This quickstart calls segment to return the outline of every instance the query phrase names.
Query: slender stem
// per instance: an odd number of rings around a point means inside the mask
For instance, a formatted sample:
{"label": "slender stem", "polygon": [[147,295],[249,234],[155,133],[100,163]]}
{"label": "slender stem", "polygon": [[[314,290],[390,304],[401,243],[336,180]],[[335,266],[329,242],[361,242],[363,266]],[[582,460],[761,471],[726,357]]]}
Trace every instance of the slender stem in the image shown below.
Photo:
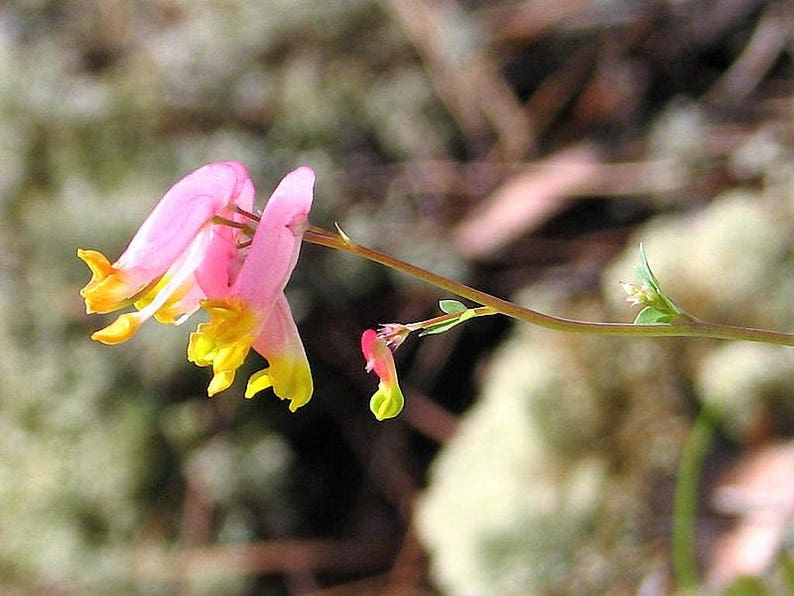
{"label": "slender stem", "polygon": [[241,230],[247,234],[252,236],[255,230],[248,224],[231,220],[222,216],[216,216],[211,219],[213,224],[226,226]]}
{"label": "slender stem", "polygon": [[249,211],[245,210],[238,206],[235,206],[235,211],[240,214],[249,219],[257,223],[261,221],[261,217],[258,215]]}
{"label": "slender stem", "polygon": [[696,591],[700,583],[697,565],[695,534],[698,494],[703,465],[714,431],[715,422],[712,413],[705,407],[700,413],[693,426],[681,457],[675,489],[673,512],[672,547],[672,560],[674,573],[680,588],[688,593]]}
{"label": "slender stem", "polygon": [[[460,318],[462,313],[458,312],[438,316],[427,320],[403,325],[412,332],[422,330],[437,325],[453,321]],[[470,318],[474,318],[502,313],[488,306],[482,306],[469,310],[474,311]]]}
{"label": "slender stem", "polygon": [[523,307],[426,270],[422,268],[353,242],[348,237],[312,225],[303,238],[307,242],[347,252],[413,276],[457,296],[491,308],[509,317],[553,330],[616,336],[667,337],[682,336],[751,341],[783,345],[794,346],[794,334],[758,329],[710,323],[695,319],[682,324],[646,324],[595,322],[576,320],[550,315],[528,308]]}

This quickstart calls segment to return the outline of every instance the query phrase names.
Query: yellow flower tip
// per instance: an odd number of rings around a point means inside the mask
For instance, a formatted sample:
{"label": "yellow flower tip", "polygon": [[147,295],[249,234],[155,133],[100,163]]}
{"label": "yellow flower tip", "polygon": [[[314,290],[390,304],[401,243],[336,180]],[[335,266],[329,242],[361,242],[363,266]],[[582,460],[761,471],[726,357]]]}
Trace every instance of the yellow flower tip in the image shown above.
{"label": "yellow flower tip", "polygon": [[[307,404],[311,399],[313,392],[313,381],[310,374],[304,377],[300,377],[296,376],[293,380],[293,386],[291,390],[289,408],[291,412],[295,412],[299,408]],[[284,399],[284,396],[278,395],[283,399]]]}
{"label": "yellow flower tip", "polygon": [[384,383],[380,381],[378,389],[371,399],[370,404],[371,411],[378,421],[383,421],[398,416],[401,412],[404,406],[404,397],[398,385],[388,386]]}
{"label": "yellow flower tip", "polygon": [[235,370],[226,370],[215,373],[207,389],[208,395],[210,397],[229,388],[233,383],[235,376]]}
{"label": "yellow flower tip", "polygon": [[92,273],[92,281],[100,281],[112,274],[114,270],[111,263],[101,252],[87,249],[77,249],[77,257],[84,261]]}
{"label": "yellow flower tip", "polygon": [[109,313],[126,305],[130,296],[135,291],[131,288],[121,272],[115,268],[102,253],[92,250],[78,249],[77,256],[84,261],[91,271],[92,276],[88,283],[80,290],[80,295],[85,299],[86,313]]}
{"label": "yellow flower tip", "polygon": [[264,369],[255,373],[249,378],[245,392],[245,398],[251,398],[258,393],[272,386],[272,379],[269,373],[269,369]]}
{"label": "yellow flower tip", "polygon": [[[249,398],[272,386],[277,397],[289,400],[289,408],[292,413],[310,401],[313,391],[313,381],[309,370],[302,367],[294,367],[288,371],[281,370],[281,366],[276,365],[256,372],[250,377],[245,392],[245,397]],[[290,374],[281,374],[286,372]]]}
{"label": "yellow flower tip", "polygon": [[187,353],[187,357],[189,361],[201,367],[210,366],[217,354],[217,346],[211,337],[205,331],[206,322],[198,325],[198,331],[190,333]]}
{"label": "yellow flower tip", "polygon": [[245,304],[239,300],[204,300],[200,305],[210,314],[210,322],[199,324],[197,330],[190,335],[187,352],[187,359],[198,366],[212,366],[214,375],[208,387],[208,395],[212,396],[228,388],[234,380],[236,371],[243,363],[255,338],[257,323],[256,317]]}
{"label": "yellow flower tip", "polygon": [[106,327],[97,331],[91,335],[91,339],[107,345],[114,345],[122,343],[128,340],[137,330],[141,323],[140,318],[134,313],[127,313],[121,315],[112,323]]}

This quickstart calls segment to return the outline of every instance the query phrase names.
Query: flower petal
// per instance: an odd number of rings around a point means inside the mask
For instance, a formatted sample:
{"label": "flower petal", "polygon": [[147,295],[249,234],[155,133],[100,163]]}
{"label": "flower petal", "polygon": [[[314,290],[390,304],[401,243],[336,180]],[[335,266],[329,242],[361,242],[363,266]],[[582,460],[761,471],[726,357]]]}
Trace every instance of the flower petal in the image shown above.
{"label": "flower petal", "polygon": [[234,380],[236,372],[235,370],[222,370],[214,374],[208,386],[208,396],[211,397],[218,393],[227,389],[231,386]]}
{"label": "flower petal", "polygon": [[313,198],[314,172],[309,167],[301,167],[286,175],[273,193],[265,207],[253,238],[250,249],[231,291],[248,303],[255,304],[259,315],[266,321],[278,296],[284,289],[297,261],[303,233],[308,225],[308,216]]}
{"label": "flower petal", "polygon": [[107,345],[116,345],[125,342],[136,332],[143,320],[139,313],[126,313],[121,315],[111,324],[95,332],[91,335],[91,339]]}
{"label": "flower petal", "polygon": [[220,162],[206,165],[185,176],[169,189],[141,226],[122,255],[115,264],[118,269],[130,271],[131,278],[149,281],[162,275],[186,249],[198,233],[211,219],[243,198],[247,201],[250,187],[250,182],[245,165],[235,162]]}
{"label": "flower petal", "polygon": [[260,335],[253,344],[254,349],[268,360],[269,367],[256,373],[249,380],[245,395],[249,398],[268,387],[273,387],[275,393],[280,399],[290,399],[289,409],[293,412],[308,402],[313,394],[313,382],[310,369],[303,345],[289,307],[286,297],[282,292],[278,296]]}
{"label": "flower petal", "polygon": [[372,397],[370,401],[370,410],[379,422],[394,417],[400,414],[404,406],[404,397],[398,385],[388,386],[381,381],[376,392]]}
{"label": "flower petal", "polygon": [[246,304],[234,298],[203,301],[201,306],[210,314],[210,322],[199,324],[197,330],[190,335],[187,353],[189,361],[199,366],[212,366],[214,375],[207,392],[210,396],[229,387],[233,381],[235,372],[243,363],[255,339],[260,323],[258,317]]}
{"label": "flower petal", "polygon": [[[196,280],[206,295],[212,297],[221,297],[226,295],[240,268],[241,257],[237,244],[238,239],[241,234],[240,230],[224,225],[220,225],[209,228],[212,237],[204,259],[196,272]],[[253,213],[254,207],[255,190],[251,181],[247,178],[243,183],[239,196],[235,200],[234,205],[247,213]],[[252,222],[238,212],[226,214],[227,218],[242,224],[248,224]]]}
{"label": "flower petal", "polygon": [[230,216],[240,218],[229,210],[236,204],[249,211],[253,204],[253,188],[244,165],[236,162],[208,164],[181,179],[163,197],[141,226],[120,258],[111,265],[105,257],[96,251],[80,250],[77,255],[86,262],[92,272],[92,279],[81,291],[88,312],[110,312],[124,306],[149,286],[154,284],[180,258],[203,228],[209,224],[214,216],[229,212]]}
{"label": "flower petal", "polygon": [[118,309],[127,304],[128,300],[135,292],[131,284],[123,273],[117,270],[102,253],[94,250],[77,249],[77,257],[84,261],[91,271],[92,276],[88,283],[80,290],[80,295],[84,298],[87,314],[96,313],[107,313]]}
{"label": "flower petal", "polygon": [[211,238],[209,230],[201,230],[193,240],[184,253],[166,272],[161,278],[160,282],[148,293],[135,303],[142,321],[158,314],[160,322],[175,323],[196,311],[199,306],[199,301],[205,297],[197,288],[194,273],[201,263],[207,251]]}

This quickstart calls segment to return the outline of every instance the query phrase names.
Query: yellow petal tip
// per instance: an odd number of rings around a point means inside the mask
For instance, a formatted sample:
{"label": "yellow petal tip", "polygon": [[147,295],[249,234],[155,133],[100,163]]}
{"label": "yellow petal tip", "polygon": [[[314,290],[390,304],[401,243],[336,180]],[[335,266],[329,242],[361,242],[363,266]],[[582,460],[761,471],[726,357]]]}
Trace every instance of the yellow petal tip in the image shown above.
{"label": "yellow petal tip", "polygon": [[272,379],[269,373],[269,369],[263,369],[253,374],[248,381],[245,393],[245,398],[251,398],[259,392],[272,386]]}
{"label": "yellow petal tip", "polygon": [[141,322],[139,318],[133,313],[127,313],[121,315],[112,323],[106,327],[97,331],[91,335],[91,339],[107,345],[114,345],[122,343],[128,340],[137,330]]}
{"label": "yellow petal tip", "polygon": [[216,394],[228,389],[233,383],[235,376],[235,371],[222,371],[215,374],[214,375],[208,386],[207,392],[209,397],[212,397]]}

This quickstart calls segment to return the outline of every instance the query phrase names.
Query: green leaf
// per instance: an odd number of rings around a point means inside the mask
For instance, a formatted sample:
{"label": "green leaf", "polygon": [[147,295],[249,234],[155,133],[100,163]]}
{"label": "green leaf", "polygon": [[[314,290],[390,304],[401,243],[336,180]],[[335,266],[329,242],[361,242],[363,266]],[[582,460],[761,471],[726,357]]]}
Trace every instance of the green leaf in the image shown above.
{"label": "green leaf", "polygon": [[651,306],[645,306],[638,314],[634,321],[634,324],[668,324],[677,318],[678,315],[663,311]]}
{"label": "green leaf", "polygon": [[[420,336],[439,334],[446,332],[458,325],[468,320],[476,317],[476,312],[472,309],[466,309],[457,317],[444,321],[429,325],[422,330],[419,335]],[[455,313],[447,313],[451,315]]]}
{"label": "green leaf", "polygon": [[419,333],[420,337],[428,335],[440,334],[448,331],[462,322],[461,317],[427,326]]}
{"label": "green leaf", "polygon": [[682,309],[662,290],[658,280],[650,268],[645,250],[644,245],[640,242],[639,249],[640,262],[636,269],[636,275],[640,283],[641,287],[650,289],[656,296],[659,301],[652,306],[657,310],[663,311],[671,315],[670,322],[683,313]]}
{"label": "green leaf", "polygon": [[458,319],[458,323],[461,323],[475,317],[476,315],[475,311],[472,309],[468,309],[461,313],[461,314],[459,318]]}
{"label": "green leaf", "polygon": [[636,275],[641,284],[650,288],[659,293],[660,287],[658,281],[650,268],[644,246],[641,242],[639,245],[639,253],[640,261],[636,269]]}
{"label": "green leaf", "polygon": [[456,300],[451,299],[439,300],[439,306],[440,310],[447,314],[461,313],[467,310],[467,307],[462,303]]}

